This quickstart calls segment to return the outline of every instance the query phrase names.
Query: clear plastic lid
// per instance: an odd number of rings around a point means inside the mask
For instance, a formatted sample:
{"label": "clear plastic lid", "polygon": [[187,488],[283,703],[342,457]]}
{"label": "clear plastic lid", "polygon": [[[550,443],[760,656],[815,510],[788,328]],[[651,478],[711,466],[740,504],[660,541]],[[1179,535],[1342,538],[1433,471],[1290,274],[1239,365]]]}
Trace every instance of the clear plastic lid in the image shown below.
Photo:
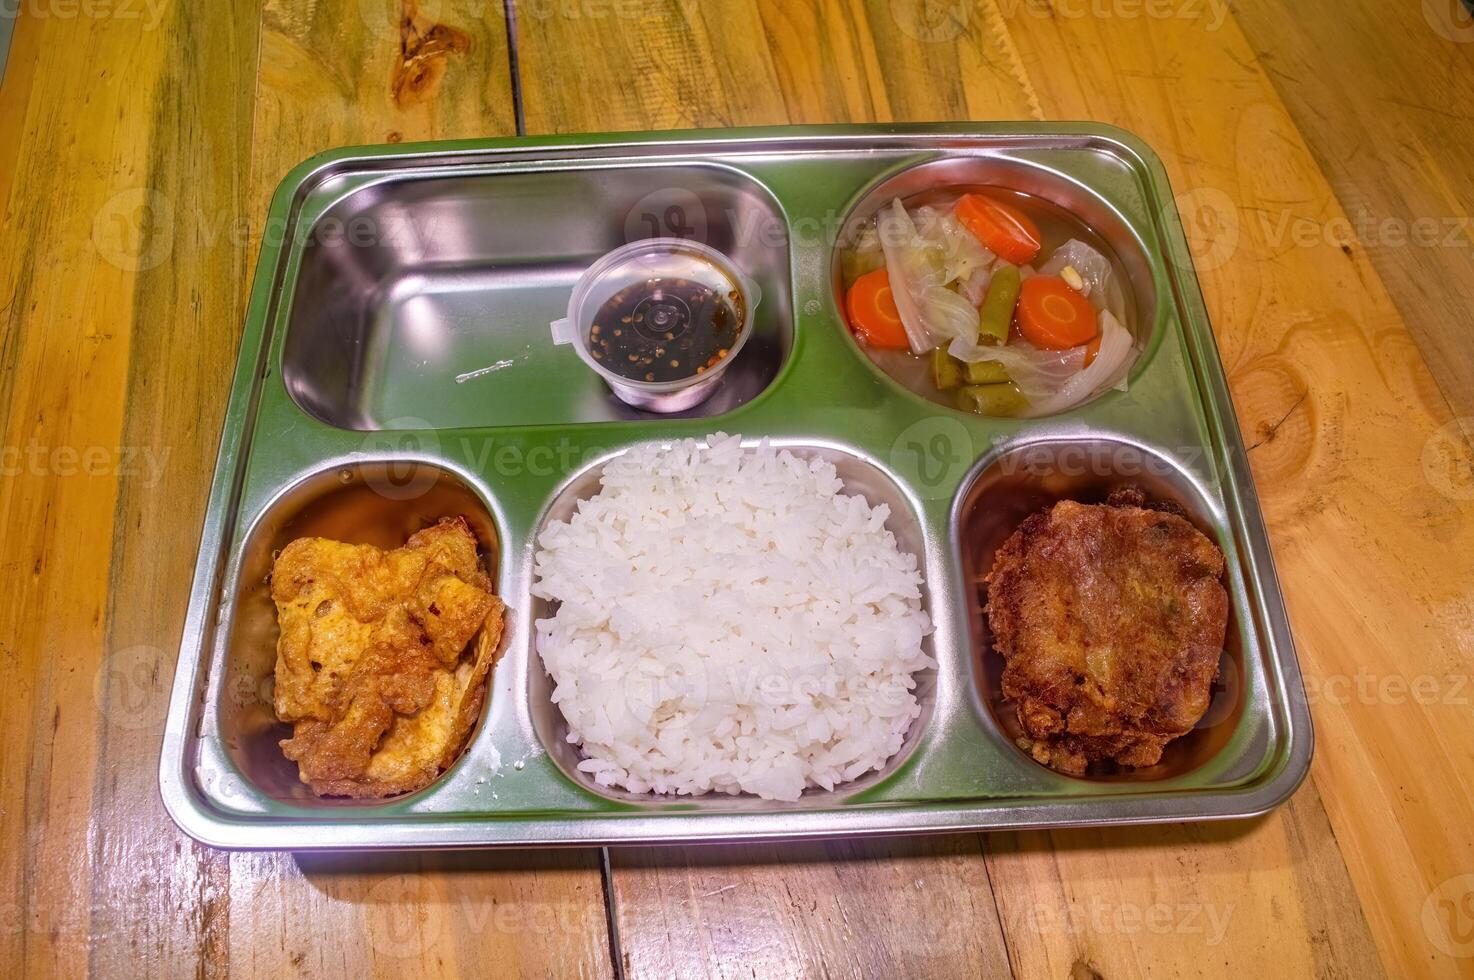
{"label": "clear plastic lid", "polygon": [[736,356],[750,335],[753,313],[760,299],[760,289],[724,255],[703,244],[672,237],[637,241],[607,253],[586,270],[574,287],[566,318],[551,324],[555,344],[574,344],[579,357],[604,378],[622,399],[666,394],[713,382]]}

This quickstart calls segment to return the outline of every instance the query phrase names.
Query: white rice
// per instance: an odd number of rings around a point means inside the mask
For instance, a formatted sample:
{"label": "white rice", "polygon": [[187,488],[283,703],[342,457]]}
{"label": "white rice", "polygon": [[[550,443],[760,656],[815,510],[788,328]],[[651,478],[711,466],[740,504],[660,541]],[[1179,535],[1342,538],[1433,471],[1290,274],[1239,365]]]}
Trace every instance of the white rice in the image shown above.
{"label": "white rice", "polygon": [[538,538],[533,594],[558,603],[553,617],[536,621],[537,649],[555,684],[554,697],[584,758],[579,767],[601,785],[662,794],[751,793],[767,799],[795,800],[806,787],[829,789],[881,767],[899,750],[919,708],[914,672],[937,665],[921,647],[932,626],[922,607],[917,559],[901,552],[885,524],[890,509],[844,493],[833,463],[762,445],[744,451],[739,437],[716,434],[704,441],[634,448],[605,465],[599,494],[581,503],[569,522],[552,522]]}

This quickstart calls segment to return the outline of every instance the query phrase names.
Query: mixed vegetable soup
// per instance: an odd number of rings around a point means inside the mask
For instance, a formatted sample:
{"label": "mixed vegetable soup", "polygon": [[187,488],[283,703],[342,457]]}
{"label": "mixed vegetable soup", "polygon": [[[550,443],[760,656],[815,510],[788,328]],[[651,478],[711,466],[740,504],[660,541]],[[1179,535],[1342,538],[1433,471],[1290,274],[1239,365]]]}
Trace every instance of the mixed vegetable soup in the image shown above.
{"label": "mixed vegetable soup", "polygon": [[849,327],[869,359],[907,388],[943,405],[988,416],[1035,417],[1064,411],[1114,387],[1122,387],[1138,351],[1134,305],[1123,266],[1104,241],[1081,220],[1050,201],[1011,190],[987,186],[952,186],[885,203],[876,214],[852,229],[840,252],[844,310]]}

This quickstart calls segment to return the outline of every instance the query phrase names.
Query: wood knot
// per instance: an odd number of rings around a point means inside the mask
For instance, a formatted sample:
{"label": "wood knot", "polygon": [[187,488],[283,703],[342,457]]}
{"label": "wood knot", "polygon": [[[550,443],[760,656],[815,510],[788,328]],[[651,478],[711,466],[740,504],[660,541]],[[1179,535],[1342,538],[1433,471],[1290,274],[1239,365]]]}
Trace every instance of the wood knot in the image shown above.
{"label": "wood knot", "polygon": [[1071,966],[1070,975],[1070,980],[1104,980],[1104,976],[1093,963],[1083,958],[1077,958]]}
{"label": "wood knot", "polygon": [[395,103],[402,106],[420,103],[432,97],[444,73],[451,55],[467,53],[471,46],[471,39],[465,32],[430,20],[420,13],[418,0],[402,0],[402,14],[400,22],[400,55],[394,65],[391,83],[391,90]]}

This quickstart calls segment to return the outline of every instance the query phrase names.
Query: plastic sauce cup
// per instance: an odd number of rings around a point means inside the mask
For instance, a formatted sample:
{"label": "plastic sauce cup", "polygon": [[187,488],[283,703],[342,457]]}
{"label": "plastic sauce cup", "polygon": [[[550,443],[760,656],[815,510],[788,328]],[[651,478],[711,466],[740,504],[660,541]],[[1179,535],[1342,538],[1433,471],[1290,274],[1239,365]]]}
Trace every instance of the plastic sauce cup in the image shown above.
{"label": "plastic sauce cup", "polygon": [[[673,238],[658,238],[629,243],[602,256],[585,271],[573,288],[566,317],[550,324],[555,344],[573,344],[579,357],[606,381],[616,396],[628,404],[650,412],[671,413],[690,409],[710,396],[752,332],[752,318],[762,295],[758,286],[722,253],[704,244]],[[721,316],[735,316],[735,337],[706,361],[681,361],[681,344],[691,344],[706,326],[707,313],[714,304],[692,303],[692,297],[710,297],[716,306],[725,306]],[[614,330],[640,331],[623,339],[637,341],[635,358],[661,350],[660,372],[666,376],[653,381],[629,377],[608,367],[608,343]],[[622,319],[604,308],[610,304],[629,312]],[[637,374],[641,365],[632,365],[628,370]]]}

